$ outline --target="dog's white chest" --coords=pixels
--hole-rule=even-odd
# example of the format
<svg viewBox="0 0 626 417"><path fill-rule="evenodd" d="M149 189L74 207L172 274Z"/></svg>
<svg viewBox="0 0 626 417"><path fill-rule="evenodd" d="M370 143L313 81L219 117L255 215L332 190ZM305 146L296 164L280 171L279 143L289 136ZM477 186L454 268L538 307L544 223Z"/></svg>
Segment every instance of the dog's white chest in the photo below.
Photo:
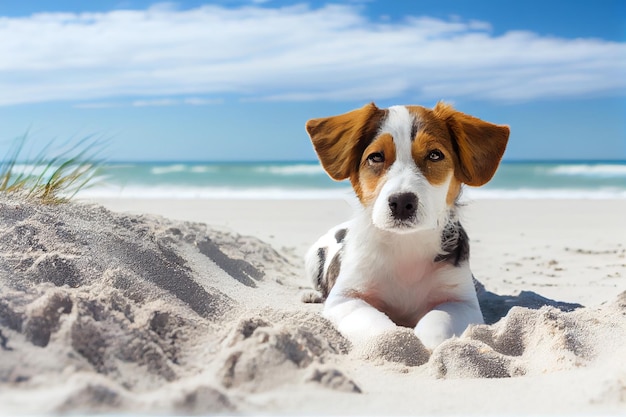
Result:
<svg viewBox="0 0 626 417"><path fill-rule="evenodd" d="M405 306L406 309L414 309L416 305L422 304L423 300L427 299L432 291L433 285L436 278L438 268L431 260L417 259L401 259L393 260L379 266L371 269L366 281L368 281L363 283L365 288L374 289L383 298L386 303L390 303L401 306Z"/></svg>
<svg viewBox="0 0 626 417"><path fill-rule="evenodd" d="M427 280L429 276L433 273L434 269L432 262L428 262L420 259L407 259L405 260L399 260L391 265L391 278L395 284L405 288L409 288L417 286L423 285L422 281Z"/></svg>
<svg viewBox="0 0 626 417"><path fill-rule="evenodd" d="M396 323L414 326L433 304L442 297L437 284L437 277L440 267L429 259L411 258L397 258L393 257L377 264L368 263L362 264L359 271L346 271L347 284L352 288L357 289L351 295L364 300L379 310L385 313Z"/></svg>

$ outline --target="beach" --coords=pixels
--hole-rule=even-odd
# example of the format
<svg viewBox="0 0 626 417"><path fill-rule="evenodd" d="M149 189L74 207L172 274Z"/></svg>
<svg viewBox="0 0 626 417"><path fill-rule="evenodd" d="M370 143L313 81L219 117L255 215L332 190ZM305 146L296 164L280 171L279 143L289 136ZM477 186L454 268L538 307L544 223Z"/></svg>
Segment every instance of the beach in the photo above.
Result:
<svg viewBox="0 0 626 417"><path fill-rule="evenodd" d="M475 326L431 352L424 352L412 334L400 328L366 350L354 349L320 314L323 305L302 303L301 299L312 287L304 278L302 257L309 246L329 228L351 216L356 207L352 199L171 199L91 198L75 205L41 206L1 199L0 327L2 338L0 373L0 413L101 412L106 413L340 415L491 415L514 414L613 415L626 413L626 265L626 199L482 199L466 202L461 218L471 240L471 269L480 283L479 296L488 324Z"/></svg>
<svg viewBox="0 0 626 417"><path fill-rule="evenodd" d="M0 416L64 416L626 416L626 0L514 2L338 0L62 1L3 1L0 5L0 142Z"/></svg>

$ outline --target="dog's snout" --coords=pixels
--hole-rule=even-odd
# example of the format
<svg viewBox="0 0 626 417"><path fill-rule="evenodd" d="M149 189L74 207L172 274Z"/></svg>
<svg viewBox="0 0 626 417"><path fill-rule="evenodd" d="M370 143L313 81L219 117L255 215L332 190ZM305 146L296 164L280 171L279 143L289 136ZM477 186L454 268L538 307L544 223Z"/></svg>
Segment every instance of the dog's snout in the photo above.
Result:
<svg viewBox="0 0 626 417"><path fill-rule="evenodd" d="M418 201L417 197L414 193L410 193L400 193L391 195L388 199L389 206L392 215L394 219L401 220L406 220L414 217L417 209L417 205Z"/></svg>

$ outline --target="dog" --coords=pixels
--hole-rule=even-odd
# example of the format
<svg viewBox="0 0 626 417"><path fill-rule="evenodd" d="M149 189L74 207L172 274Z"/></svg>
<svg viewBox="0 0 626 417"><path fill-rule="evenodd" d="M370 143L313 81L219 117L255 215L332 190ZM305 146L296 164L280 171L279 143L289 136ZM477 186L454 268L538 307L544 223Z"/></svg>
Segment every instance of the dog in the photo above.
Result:
<svg viewBox="0 0 626 417"><path fill-rule="evenodd" d="M425 347L432 350L448 338L461 335L470 324L482 324L483 320L469 265L469 239L459 220L459 198L463 185L480 186L488 182L494 175L507 145L510 130L508 126L492 124L458 111L440 101L433 109L417 106L394 106L382 110L373 103L341 115L308 120L306 128L322 166L330 177L337 181L349 179L362 207L356 217L331 229L314 244L304 257L306 274L324 301L323 315L353 344L365 342L399 326L412 328Z"/></svg>

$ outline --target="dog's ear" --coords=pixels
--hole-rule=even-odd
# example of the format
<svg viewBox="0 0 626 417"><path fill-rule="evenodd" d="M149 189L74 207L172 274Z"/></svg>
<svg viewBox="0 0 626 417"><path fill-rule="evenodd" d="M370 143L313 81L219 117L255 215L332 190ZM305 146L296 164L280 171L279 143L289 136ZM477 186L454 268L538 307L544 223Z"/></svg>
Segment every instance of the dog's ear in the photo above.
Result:
<svg viewBox="0 0 626 417"><path fill-rule="evenodd" d="M309 120L306 124L306 129L310 137L316 152L324 168L331 178L338 181L348 178L358 170L362 154L368 145L375 136L386 111L378 108L373 102L361 108L336 116Z"/></svg>
<svg viewBox="0 0 626 417"><path fill-rule="evenodd" d="M434 114L445 121L457 151L460 168L455 174L458 180L471 186L479 186L488 182L494 175L505 150L510 131L508 126L492 124L455 110L449 105L439 102L433 110Z"/></svg>

